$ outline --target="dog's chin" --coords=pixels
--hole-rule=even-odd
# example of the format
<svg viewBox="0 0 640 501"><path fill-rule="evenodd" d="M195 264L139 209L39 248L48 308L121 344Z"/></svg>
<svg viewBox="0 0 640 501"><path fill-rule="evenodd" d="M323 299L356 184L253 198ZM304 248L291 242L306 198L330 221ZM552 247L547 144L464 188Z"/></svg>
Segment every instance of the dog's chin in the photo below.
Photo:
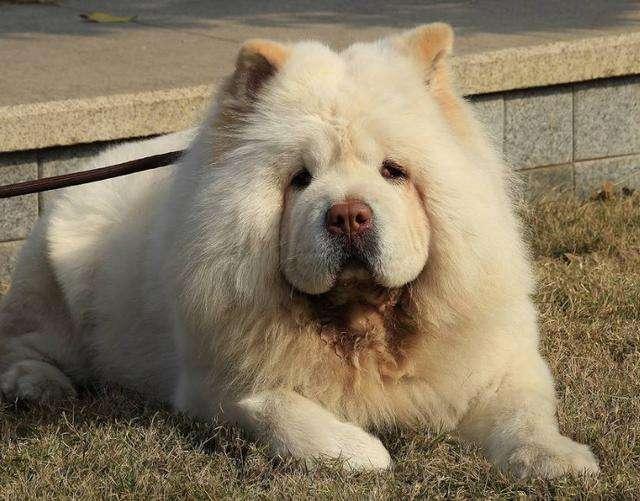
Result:
<svg viewBox="0 0 640 501"><path fill-rule="evenodd" d="M384 277L377 277L373 270L365 263L358 259L348 259L335 273L330 276L324 276L315 282L316 287L298 287L288 280L289 284L299 293L312 299L332 295L347 296L358 302L359 294L368 295L372 290L397 289L403 287L386 287ZM317 287L318 283L322 283L325 287Z"/></svg>
<svg viewBox="0 0 640 501"><path fill-rule="evenodd" d="M387 314L394 310L405 290L404 286L396 287L386 287L375 275L371 269L364 264L356 260L350 260L343 265L333 278L329 287L322 291L313 293L309 293L296 288L297 297L306 302L319 317L330 323L334 322L345 321L350 312L359 311L377 312L376 314Z"/></svg>
<svg viewBox="0 0 640 501"><path fill-rule="evenodd" d="M348 286L359 283L366 284L377 284L378 282L374 274L368 266L359 260L355 259L350 259L343 265L336 277L332 288Z"/></svg>

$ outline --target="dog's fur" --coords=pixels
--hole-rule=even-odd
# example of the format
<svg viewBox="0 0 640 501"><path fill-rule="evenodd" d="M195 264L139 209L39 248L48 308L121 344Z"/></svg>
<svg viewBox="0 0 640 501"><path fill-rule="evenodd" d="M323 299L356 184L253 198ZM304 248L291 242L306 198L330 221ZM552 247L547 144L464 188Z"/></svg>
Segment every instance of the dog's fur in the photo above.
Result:
<svg viewBox="0 0 640 501"><path fill-rule="evenodd" d="M599 471L590 450L558 433L552 377L538 350L536 315L530 297L533 286L530 264L510 197L510 173L492 149L466 103L453 90L447 65L453 34L446 24L431 24L370 44L357 44L338 54L313 41L286 46L266 41L250 41L241 48L235 73L227 80L200 130L118 147L98 157L91 166L110 164L188 146L188 152L177 166L66 190L54 208L38 222L23 250L0 314L0 387L5 398L41 400L74 395L76 385L95 378L122 384L173 404L176 409L206 419L235 421L277 453L312 461L323 457L342 458L349 467L388 468L392 460L379 440L364 430L426 423L478 442L494 464L521 475ZM324 227L327 208L348 198L365 202L373 212L373 230L356 245L330 235ZM305 167L310 174L308 187L290 182ZM382 171L391 160L401 174Z"/></svg>

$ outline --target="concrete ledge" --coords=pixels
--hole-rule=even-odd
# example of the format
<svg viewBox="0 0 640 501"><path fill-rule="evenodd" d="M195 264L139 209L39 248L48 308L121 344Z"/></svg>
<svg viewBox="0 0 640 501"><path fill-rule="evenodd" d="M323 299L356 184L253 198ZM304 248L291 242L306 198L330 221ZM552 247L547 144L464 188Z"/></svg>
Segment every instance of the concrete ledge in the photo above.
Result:
<svg viewBox="0 0 640 501"><path fill-rule="evenodd" d="M640 32L632 32L624 34L550 43L538 46L517 47L462 56L454 59L453 65L461 91L467 95L490 93L518 89L532 88L558 84L579 82L602 78L635 74L640 74Z"/></svg>
<svg viewBox="0 0 640 501"><path fill-rule="evenodd" d="M212 86L195 87L90 98L0 107L0 150L5 152L45 148L50 146L69 145L152 135L182 130L192 125L209 101L212 90Z"/></svg>

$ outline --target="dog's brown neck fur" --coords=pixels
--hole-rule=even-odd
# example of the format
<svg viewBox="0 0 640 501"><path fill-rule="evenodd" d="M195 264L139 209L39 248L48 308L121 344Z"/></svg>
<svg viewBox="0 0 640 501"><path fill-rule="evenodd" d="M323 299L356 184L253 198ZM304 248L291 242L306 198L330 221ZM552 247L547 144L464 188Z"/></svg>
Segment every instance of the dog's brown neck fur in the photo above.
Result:
<svg viewBox="0 0 640 501"><path fill-rule="evenodd" d="M333 349L334 353L355 370L376 367L382 381L396 381L412 373L409 353L416 340L418 330L411 320L409 313L408 287L390 289L376 284L370 279L354 278L342 278L333 289L324 294L316 296L307 296L307 301L317 324L318 336Z"/></svg>

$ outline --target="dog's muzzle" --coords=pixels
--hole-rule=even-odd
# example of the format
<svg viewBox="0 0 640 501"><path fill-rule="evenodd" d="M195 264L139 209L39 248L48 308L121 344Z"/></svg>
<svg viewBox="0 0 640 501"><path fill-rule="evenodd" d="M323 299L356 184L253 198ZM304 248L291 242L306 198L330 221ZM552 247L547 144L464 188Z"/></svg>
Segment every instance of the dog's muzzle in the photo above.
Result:
<svg viewBox="0 0 640 501"><path fill-rule="evenodd" d="M328 233L327 237L334 245L340 261L340 267L343 268L347 266L353 268L361 267L371 271L378 252L374 215L369 205L360 200L354 199L348 199L343 202L334 204L327 210L325 218L325 228Z"/></svg>

